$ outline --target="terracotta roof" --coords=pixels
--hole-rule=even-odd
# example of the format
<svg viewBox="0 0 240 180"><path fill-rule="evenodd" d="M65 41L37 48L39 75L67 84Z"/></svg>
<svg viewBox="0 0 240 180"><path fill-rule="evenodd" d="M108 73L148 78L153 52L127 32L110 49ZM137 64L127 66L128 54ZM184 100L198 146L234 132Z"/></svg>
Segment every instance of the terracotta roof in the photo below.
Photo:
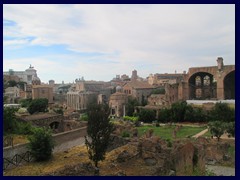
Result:
<svg viewBox="0 0 240 180"><path fill-rule="evenodd" d="M154 87L146 82L136 81L132 81L127 83L123 86L129 86L135 89L154 89Z"/></svg>

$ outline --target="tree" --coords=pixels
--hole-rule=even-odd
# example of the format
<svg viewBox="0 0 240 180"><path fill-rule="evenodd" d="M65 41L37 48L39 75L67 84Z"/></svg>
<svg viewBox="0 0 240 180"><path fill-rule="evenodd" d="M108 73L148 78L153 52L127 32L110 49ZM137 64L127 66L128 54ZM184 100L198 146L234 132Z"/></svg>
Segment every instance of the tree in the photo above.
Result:
<svg viewBox="0 0 240 180"><path fill-rule="evenodd" d="M171 121L172 121L171 118L171 109L164 108L160 110L159 113L158 121L164 123Z"/></svg>
<svg viewBox="0 0 240 180"><path fill-rule="evenodd" d="M180 102L173 103L171 107L172 115L172 120L176 122L179 122L184 121L185 112L187 107L187 105L186 101L178 101Z"/></svg>
<svg viewBox="0 0 240 180"><path fill-rule="evenodd" d="M93 161L95 165L96 168L98 168L98 162L104 160L105 158L105 154L108 146L111 140L110 135L114 129L113 125L110 121L109 116L109 109L107 105L96 104L92 104L88 106L87 114L88 116L88 122L87 131L88 137L85 136L85 144L86 144L89 157L89 159Z"/></svg>
<svg viewBox="0 0 240 180"><path fill-rule="evenodd" d="M30 104L32 100L32 98L26 98L28 99L24 99L20 100L20 103L22 107L27 107L25 108L29 107Z"/></svg>
<svg viewBox="0 0 240 180"><path fill-rule="evenodd" d="M28 108L28 112L31 114L35 113L36 112L45 112L47 111L48 103L48 99L44 98L38 98L40 99L36 99L32 100Z"/></svg>
<svg viewBox="0 0 240 180"><path fill-rule="evenodd" d="M155 112L152 110L142 109L139 114L139 121L147 122L151 122L155 120Z"/></svg>
<svg viewBox="0 0 240 180"><path fill-rule="evenodd" d="M228 136L230 137L232 137L230 136L235 137L235 122L230 122L226 124L226 130L229 135Z"/></svg>
<svg viewBox="0 0 240 180"><path fill-rule="evenodd" d="M229 107L227 103L223 103L219 102L221 103L216 103L213 109L210 113L211 120L214 121L231 122L235 121L235 113L234 109L232 109Z"/></svg>
<svg viewBox="0 0 240 180"><path fill-rule="evenodd" d="M34 128L33 133L34 134L28 137L29 141L28 149L29 147L29 149L36 161L44 161L50 159L52 155L52 151L54 147L54 143L50 129L44 128Z"/></svg>
<svg viewBox="0 0 240 180"><path fill-rule="evenodd" d="M139 103L136 98L129 97L128 99L128 103L126 105L126 115L129 116L133 116L134 111L135 107L139 105Z"/></svg>
<svg viewBox="0 0 240 180"><path fill-rule="evenodd" d="M25 83L26 84L28 83L21 81L17 83L17 84L21 90L24 90Z"/></svg>
<svg viewBox="0 0 240 180"><path fill-rule="evenodd" d="M209 130L212 135L213 136L217 137L218 142L219 141L221 136L223 135L226 128L226 124L220 121L213 121L208 123L209 129Z"/></svg>
<svg viewBox="0 0 240 180"><path fill-rule="evenodd" d="M16 119L15 113L18 109L19 108L8 107L4 107L3 117L3 121L4 133L12 132L14 131L16 127L16 122L17 124Z"/></svg>
<svg viewBox="0 0 240 180"><path fill-rule="evenodd" d="M163 88L159 88L161 89L156 89L152 90L151 94L165 94L165 89Z"/></svg>
<svg viewBox="0 0 240 180"><path fill-rule="evenodd" d="M17 86L17 82L14 80L9 80L7 83L8 87L12 87Z"/></svg>

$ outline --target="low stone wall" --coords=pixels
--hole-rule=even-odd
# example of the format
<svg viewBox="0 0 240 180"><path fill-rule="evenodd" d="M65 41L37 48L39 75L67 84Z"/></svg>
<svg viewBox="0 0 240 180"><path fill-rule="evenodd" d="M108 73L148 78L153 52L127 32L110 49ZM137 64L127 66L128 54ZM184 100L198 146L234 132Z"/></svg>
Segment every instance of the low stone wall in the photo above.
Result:
<svg viewBox="0 0 240 180"><path fill-rule="evenodd" d="M62 144L68 141L70 141L76 139L80 137L85 137L83 136L87 135L87 127L81 127L83 128L76 129L66 132L55 134L54 133L53 138L55 142L55 148L56 148ZM18 154L22 154L28 151L27 146L28 143L24 143L26 144L19 144L12 147L12 146L7 147L3 148L3 157L5 158L9 158L11 159L14 155Z"/></svg>

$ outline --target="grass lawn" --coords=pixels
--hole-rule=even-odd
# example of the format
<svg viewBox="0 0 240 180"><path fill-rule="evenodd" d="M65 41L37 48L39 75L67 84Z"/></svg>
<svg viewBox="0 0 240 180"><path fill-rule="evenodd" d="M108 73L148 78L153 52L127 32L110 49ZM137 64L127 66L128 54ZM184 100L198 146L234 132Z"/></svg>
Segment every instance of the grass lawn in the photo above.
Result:
<svg viewBox="0 0 240 180"><path fill-rule="evenodd" d="M153 126L140 126L142 127L138 127L138 132L141 137L148 129L153 129L154 131L154 135L159 136L164 139L168 139L172 140L173 139L172 134L175 127L176 126L170 126L172 127L166 126L157 127ZM205 129L207 128L205 127L194 127L184 126L177 132L176 137L177 138L183 138L190 137L200 132Z"/></svg>

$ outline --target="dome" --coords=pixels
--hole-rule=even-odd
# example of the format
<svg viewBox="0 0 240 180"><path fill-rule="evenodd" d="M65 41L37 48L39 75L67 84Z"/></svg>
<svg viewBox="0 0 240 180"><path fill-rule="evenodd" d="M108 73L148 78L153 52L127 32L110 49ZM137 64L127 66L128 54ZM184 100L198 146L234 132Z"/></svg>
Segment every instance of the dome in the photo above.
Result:
<svg viewBox="0 0 240 180"><path fill-rule="evenodd" d="M116 88L116 92L121 92L122 91L122 87L121 86L117 86Z"/></svg>
<svg viewBox="0 0 240 180"><path fill-rule="evenodd" d="M38 75L34 75L32 79L32 85L40 85L41 83L41 81L39 77L36 76Z"/></svg>
<svg viewBox="0 0 240 180"><path fill-rule="evenodd" d="M32 81L40 81L39 77L35 76L32 78Z"/></svg>

